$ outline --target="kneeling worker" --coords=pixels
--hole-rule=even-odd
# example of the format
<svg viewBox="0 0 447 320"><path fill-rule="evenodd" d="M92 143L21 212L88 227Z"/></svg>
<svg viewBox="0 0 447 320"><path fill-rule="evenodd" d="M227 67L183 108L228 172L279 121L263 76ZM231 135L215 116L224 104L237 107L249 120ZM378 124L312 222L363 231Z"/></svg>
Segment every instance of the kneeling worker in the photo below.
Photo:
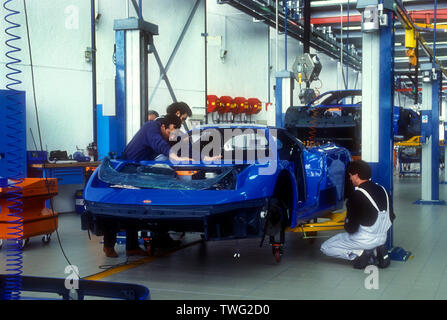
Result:
<svg viewBox="0 0 447 320"><path fill-rule="evenodd" d="M378 263L379 268L385 268L390 264L390 260L385 243L387 238L387 233L391 226L395 218L393 210L392 200L385 188L371 181L371 167L364 161L361 160L352 162L348 165L347 172L355 190L348 199L346 203L347 211L344 228L346 232L335 235L323 243L320 250L326 255L353 261L354 268L363 269L368 265Z"/></svg>

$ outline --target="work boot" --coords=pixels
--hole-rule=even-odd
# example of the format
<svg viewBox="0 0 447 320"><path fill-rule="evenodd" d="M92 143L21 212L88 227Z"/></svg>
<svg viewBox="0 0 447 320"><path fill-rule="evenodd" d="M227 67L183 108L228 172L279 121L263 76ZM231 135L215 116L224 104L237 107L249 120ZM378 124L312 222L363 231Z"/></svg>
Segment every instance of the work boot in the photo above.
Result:
<svg viewBox="0 0 447 320"><path fill-rule="evenodd" d="M353 260L353 267L357 269L364 269L366 266L374 263L374 250L364 250L362 254Z"/></svg>
<svg viewBox="0 0 447 320"><path fill-rule="evenodd" d="M126 250L126 255L129 256L148 256L148 255L147 251L144 250L139 247L138 248L129 250Z"/></svg>
<svg viewBox="0 0 447 320"><path fill-rule="evenodd" d="M103 247L103 250L106 256L107 257L111 258L115 258L119 256L118 255L112 246L111 248L109 247Z"/></svg>
<svg viewBox="0 0 447 320"><path fill-rule="evenodd" d="M376 248L377 253L378 267L381 268L387 268L390 264L390 260L391 260L389 256L387 246L385 245L383 245Z"/></svg>

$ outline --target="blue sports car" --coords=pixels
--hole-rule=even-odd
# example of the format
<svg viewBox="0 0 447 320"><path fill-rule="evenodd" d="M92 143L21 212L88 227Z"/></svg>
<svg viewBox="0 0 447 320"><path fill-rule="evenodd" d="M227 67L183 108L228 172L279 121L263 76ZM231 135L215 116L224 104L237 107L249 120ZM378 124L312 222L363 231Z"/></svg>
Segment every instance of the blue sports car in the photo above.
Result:
<svg viewBox="0 0 447 320"><path fill-rule="evenodd" d="M162 230L185 232L201 232L205 240L214 240L270 236L270 242L280 249L284 239L285 227L293 227L321 216L328 212L342 208L345 195L345 169L351 158L347 149L330 144L308 149L286 130L258 125L221 124L203 126L188 133L177 146L182 146L189 150L178 148L178 152L192 154L191 150L210 156L222 155L222 159L207 161L203 160L176 164L169 162L114 160L105 158L86 184L84 195L86 211L83 215L83 230L89 229L101 236L106 219L138 221L140 229L155 232Z"/></svg>
<svg viewBox="0 0 447 320"><path fill-rule="evenodd" d="M333 142L340 146L347 148L351 153L354 158L361 156L361 106L362 90L351 89L353 90L337 90L325 92L312 100L306 105L302 106L293 106L288 109L285 115L285 126L289 132L305 143L308 141L318 144L329 142ZM418 113L408 108L404 108L395 106L393 112L393 132L396 139L399 138L406 140L412 137L420 134L420 117Z"/></svg>
<svg viewBox="0 0 447 320"><path fill-rule="evenodd" d="M361 151L361 102L362 94L361 90L336 90L326 92L316 97L306 105L297 107L295 106L288 108L285 117L285 126L293 135L305 142L310 140L318 144L324 143L330 141L348 149L353 156L359 156Z"/></svg>

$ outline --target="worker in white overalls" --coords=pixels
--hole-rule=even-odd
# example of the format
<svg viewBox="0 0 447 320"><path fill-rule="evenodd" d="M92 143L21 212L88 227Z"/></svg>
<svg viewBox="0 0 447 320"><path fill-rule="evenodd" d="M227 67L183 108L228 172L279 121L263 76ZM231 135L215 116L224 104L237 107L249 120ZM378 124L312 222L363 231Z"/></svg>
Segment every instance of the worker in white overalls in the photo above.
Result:
<svg viewBox="0 0 447 320"><path fill-rule="evenodd" d="M380 268L385 268L390 264L390 260L387 248L385 244L387 237L387 232L391 226L395 216L393 211L392 200L385 188L371 181L371 168L365 161L359 160L349 164L347 168L347 173L355 189L346 202L347 212L344 228L346 232L335 235L323 243L320 250L326 255L353 261L354 268L362 269L371 264L377 264Z"/></svg>

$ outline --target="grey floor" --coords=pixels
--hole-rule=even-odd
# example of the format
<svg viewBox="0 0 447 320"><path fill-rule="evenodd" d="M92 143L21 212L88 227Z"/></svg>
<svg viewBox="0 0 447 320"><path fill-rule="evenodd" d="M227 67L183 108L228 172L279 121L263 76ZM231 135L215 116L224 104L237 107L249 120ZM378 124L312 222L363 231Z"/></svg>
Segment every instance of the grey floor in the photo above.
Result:
<svg viewBox="0 0 447 320"><path fill-rule="evenodd" d="M411 204L420 198L420 177L395 178L394 191L394 204L397 217L394 227L394 245L412 252L412 257L406 262L393 261L390 267L379 271L379 289L365 289L365 279L369 276L362 270L354 270L350 263L324 256L318 249L325 238L318 238L312 245L297 234L287 233L285 251L280 263L275 262L268 245L259 249L259 239L232 241L209 242L205 245L198 243L165 255L156 257L139 266L104 277L101 281L122 282L144 285L149 289L153 300L173 299L177 300L206 299L365 299L447 299L447 206L417 205ZM117 245L118 259L105 258L102 252L101 238L93 236L89 239L87 232L80 230L80 219L76 213L60 214L59 231L61 242L67 256L73 265L77 265L82 278L104 271L98 267L125 262L124 245ZM67 264L54 233L51 244L43 245L39 237L33 238L23 254L24 266L23 271L25 275L65 278L64 270ZM6 253L4 249L0 253L0 274L5 272ZM195 234L187 234L183 243L194 243L199 237ZM447 199L446 185L440 185L440 199ZM320 235L330 236L335 232ZM240 253L240 257L235 257L235 253Z"/></svg>

